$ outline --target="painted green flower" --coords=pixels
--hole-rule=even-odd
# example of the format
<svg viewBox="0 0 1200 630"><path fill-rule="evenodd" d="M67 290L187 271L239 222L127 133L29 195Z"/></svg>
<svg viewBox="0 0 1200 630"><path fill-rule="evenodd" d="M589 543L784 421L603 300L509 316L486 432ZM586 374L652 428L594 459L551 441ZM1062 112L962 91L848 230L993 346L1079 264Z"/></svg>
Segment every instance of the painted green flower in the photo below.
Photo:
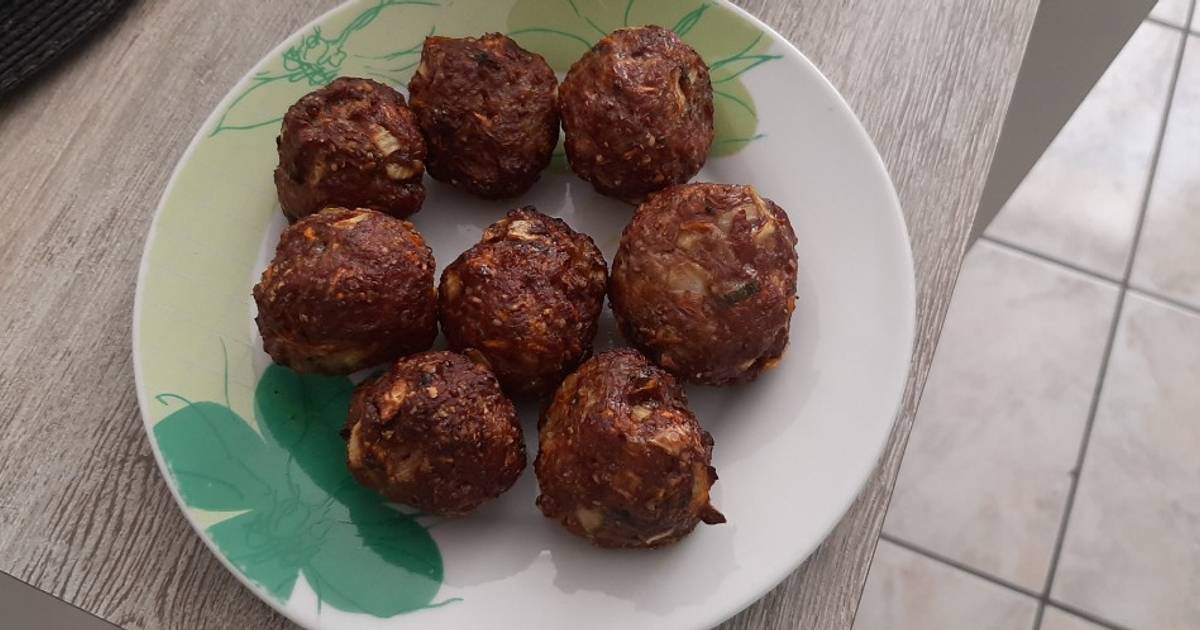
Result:
<svg viewBox="0 0 1200 630"><path fill-rule="evenodd" d="M720 156L734 154L761 136L757 131L758 117L752 96L742 83L740 76L781 56L768 53L772 41L752 24L725 7L708 0L530 0L517 0L508 17L508 34L524 47L543 55L556 71L565 71L601 38L613 30L627 26L653 24L670 28L699 52L711 69L714 95L716 137L710 154Z"/></svg>
<svg viewBox="0 0 1200 630"><path fill-rule="evenodd" d="M156 397L161 404L185 404L154 427L155 437L183 499L190 508L232 514L206 530L225 557L247 577L282 602L288 599L301 572L322 603L342 610L386 617L431 606L443 578L442 558L434 540L414 516L398 511L355 482L345 466L345 446L339 432L348 408L352 385L347 378L301 375L272 364L261 377L255 393L256 428L233 412L227 403L191 402L170 393Z"/></svg>
<svg viewBox="0 0 1200 630"><path fill-rule="evenodd" d="M307 93L332 81L340 76L370 77L395 85L405 83L419 60L423 38L404 48L377 52L370 50L371 43L395 40L386 33L387 24L378 18L387 10L398 7L409 7L408 23L418 20L432 21L434 14L429 7L438 7L439 3L433 0L378 0L375 4L355 15L345 25L329 27L337 33L328 37L321 26L314 27L310 33L301 35L296 43L288 47L270 69L259 72L251 80L251 85L237 96L222 115L210 136L215 136L225 131L254 129L279 123L288 106ZM379 33L367 31L373 24ZM432 25L422 33L433 33Z"/></svg>

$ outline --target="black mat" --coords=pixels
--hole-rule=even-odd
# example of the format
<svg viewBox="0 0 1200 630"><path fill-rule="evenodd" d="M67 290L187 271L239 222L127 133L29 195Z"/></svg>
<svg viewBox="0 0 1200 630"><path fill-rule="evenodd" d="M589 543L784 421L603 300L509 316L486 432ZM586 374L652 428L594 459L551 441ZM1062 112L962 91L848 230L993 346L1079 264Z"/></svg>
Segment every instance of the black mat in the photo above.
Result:
<svg viewBox="0 0 1200 630"><path fill-rule="evenodd" d="M84 41L91 32L104 23L125 4L127 0L0 0L0 98L4 97L22 83Z"/></svg>

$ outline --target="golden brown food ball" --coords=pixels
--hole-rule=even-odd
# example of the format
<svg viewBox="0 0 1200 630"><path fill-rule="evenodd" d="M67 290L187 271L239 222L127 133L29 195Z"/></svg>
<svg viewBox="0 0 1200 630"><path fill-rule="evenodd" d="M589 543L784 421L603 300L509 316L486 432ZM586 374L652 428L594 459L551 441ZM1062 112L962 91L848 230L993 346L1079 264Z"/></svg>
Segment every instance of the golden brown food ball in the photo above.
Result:
<svg viewBox="0 0 1200 630"><path fill-rule="evenodd" d="M527 207L512 211L485 231L480 242L458 257L443 273L439 290L440 320L451 347L465 352L489 365L506 391L513 393L537 393L551 390L590 353L606 291L607 267L603 257L589 236L573 231L566 223Z"/></svg>
<svg viewBox="0 0 1200 630"><path fill-rule="evenodd" d="M559 118L555 97L558 82L552 69L541 56L526 51L505 35L493 33L477 38L428 37L425 41L420 63L409 84L410 103L429 146L428 170L432 177L486 198L513 197L529 189L548 165L559 136Z"/></svg>
<svg viewBox="0 0 1200 630"><path fill-rule="evenodd" d="M348 439L348 465L356 480L388 498L432 514L447 516L465 515L513 486L527 463L521 428L513 404L505 398L491 372L456 352L427 352L399 360L388 372L359 385L355 390L343 435Z"/></svg>
<svg viewBox="0 0 1200 630"><path fill-rule="evenodd" d="M718 475L710 464L713 442L687 407L685 395L675 379L630 348L600 354L585 363L562 383L540 421L540 446L535 468L541 492L536 502L545 516L556 520L573 533L603 547L656 547L673 543L690 533L700 521L713 525L726 520L710 503L709 492Z"/></svg>
<svg viewBox="0 0 1200 630"><path fill-rule="evenodd" d="M290 222L330 206L362 207L376 210L402 219L418 211L425 197L423 179L426 144L402 95L386 85L367 79L342 77L302 98L286 112L277 142L279 161L274 177L283 212Z"/></svg>
<svg viewBox="0 0 1200 630"><path fill-rule="evenodd" d="M725 384L751 380L778 362L787 346L791 315L795 307L797 272L796 238L785 211L768 199L764 199L750 186L715 184L687 184L656 193L640 206L623 233L613 266L609 300L625 339L663 367L686 380L708 384Z"/></svg>
<svg viewBox="0 0 1200 630"><path fill-rule="evenodd" d="M569 163L578 176L591 183L599 193L638 203L646 194L690 180L704 164L714 137L714 106L709 70L700 56L672 32L654 25L616 30L602 40L573 65L559 89L558 102L566 135L565 148Z"/></svg>
<svg viewBox="0 0 1200 630"><path fill-rule="evenodd" d="M258 310L256 320L266 351L275 362L301 372L345 374L429 348L436 337L436 295L433 283L435 264L431 251L410 223L367 209L331 208L306 217L284 230L273 259L252 291Z"/></svg>

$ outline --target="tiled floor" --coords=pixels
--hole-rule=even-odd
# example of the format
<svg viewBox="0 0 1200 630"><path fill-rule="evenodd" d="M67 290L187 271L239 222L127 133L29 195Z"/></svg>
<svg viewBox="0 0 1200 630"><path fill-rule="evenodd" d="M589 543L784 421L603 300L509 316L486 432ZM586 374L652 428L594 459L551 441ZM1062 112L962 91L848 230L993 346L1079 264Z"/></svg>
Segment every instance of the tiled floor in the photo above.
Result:
<svg viewBox="0 0 1200 630"><path fill-rule="evenodd" d="M855 630L1001 630L1200 629L1200 33L1185 31L1194 0L1162 0L981 240L967 257L855 624Z"/></svg>

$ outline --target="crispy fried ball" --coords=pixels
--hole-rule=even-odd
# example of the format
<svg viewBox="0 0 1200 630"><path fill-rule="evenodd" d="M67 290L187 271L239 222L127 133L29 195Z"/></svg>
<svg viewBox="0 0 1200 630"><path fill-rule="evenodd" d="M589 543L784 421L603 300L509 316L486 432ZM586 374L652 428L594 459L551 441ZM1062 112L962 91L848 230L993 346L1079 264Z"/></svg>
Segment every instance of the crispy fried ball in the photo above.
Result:
<svg viewBox="0 0 1200 630"><path fill-rule="evenodd" d="M562 383L540 421L540 446L535 468L541 492L536 502L545 516L556 520L573 533L603 547L657 547L672 543L689 534L700 521L710 524L725 523L725 517L710 504L709 491L718 476L710 464L713 442L687 407L685 394L674 378L629 348L600 354L585 363Z"/></svg>
<svg viewBox="0 0 1200 630"><path fill-rule="evenodd" d="M409 83L410 103L429 146L428 170L432 177L489 199L515 196L531 188L548 164L559 135L559 119L555 97L558 82L552 69L541 56L526 51L505 35L493 33L477 38L428 37L425 41L420 64Z"/></svg>
<svg viewBox="0 0 1200 630"><path fill-rule="evenodd" d="M372 80L343 77L303 97L286 112L277 142L279 161L274 177L283 212L291 222L330 206L364 207L403 218L419 211L425 196L423 177L426 146L412 112L406 107L404 97L390 87Z"/></svg>
<svg viewBox="0 0 1200 630"><path fill-rule="evenodd" d="M709 70L699 55L671 31L655 26L620 29L602 39L572 67L559 89L558 102L566 135L565 148L570 165L578 176L592 183L597 192L636 203L648 193L690 180L703 166L714 137L714 106Z"/></svg>
<svg viewBox="0 0 1200 630"><path fill-rule="evenodd" d="M566 223L527 207L512 211L485 231L480 242L465 252L444 270L439 291L440 319L451 348L464 351L490 366L505 390L511 393L538 393L551 390L590 353L606 289L607 267L603 257L589 236L573 231Z"/></svg>
<svg viewBox="0 0 1200 630"><path fill-rule="evenodd" d="M641 205L624 231L614 260L610 290L611 306L625 338L660 365L680 377L694 382L717 385L751 380L778 362L787 346L790 320L795 304L797 273L796 238L785 211L749 186L714 184L689 184L657 192Z"/></svg>
<svg viewBox="0 0 1200 630"><path fill-rule="evenodd" d="M266 351L274 361L300 372L346 374L431 347L436 335L436 297L433 281L435 265L431 251L410 223L367 209L330 208L302 219L283 231L275 255L252 292L258 309L256 320Z"/></svg>
<svg viewBox="0 0 1200 630"><path fill-rule="evenodd" d="M399 360L389 371L356 387L343 434L348 441L348 465L355 479L392 500L444 517L464 515L511 488L527 464L522 431L513 405L503 394L489 370L452 351L426 352Z"/></svg>

